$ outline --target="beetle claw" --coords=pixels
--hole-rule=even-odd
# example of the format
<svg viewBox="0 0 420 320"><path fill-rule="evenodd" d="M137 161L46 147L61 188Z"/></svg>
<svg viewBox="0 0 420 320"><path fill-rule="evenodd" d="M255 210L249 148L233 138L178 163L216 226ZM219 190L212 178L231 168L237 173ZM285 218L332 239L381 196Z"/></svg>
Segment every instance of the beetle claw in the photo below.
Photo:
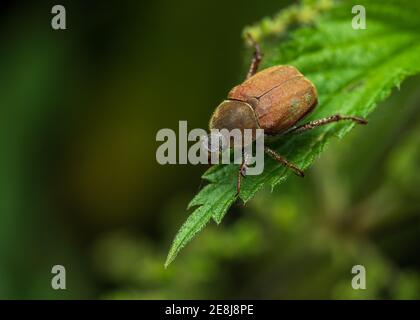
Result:
<svg viewBox="0 0 420 320"><path fill-rule="evenodd" d="M354 117L354 120L359 124L365 125L368 124L368 120L364 119L365 118Z"/></svg>
<svg viewBox="0 0 420 320"><path fill-rule="evenodd" d="M304 177L305 175L303 171L299 169L298 169L294 171L296 175L301 176L299 177Z"/></svg>

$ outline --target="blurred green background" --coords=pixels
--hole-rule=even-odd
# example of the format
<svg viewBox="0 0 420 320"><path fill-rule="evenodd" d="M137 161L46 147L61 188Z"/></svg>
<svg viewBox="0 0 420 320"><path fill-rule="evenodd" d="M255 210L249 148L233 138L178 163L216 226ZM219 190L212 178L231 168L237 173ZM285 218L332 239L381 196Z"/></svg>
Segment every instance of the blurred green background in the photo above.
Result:
<svg viewBox="0 0 420 320"><path fill-rule="evenodd" d="M292 177L272 194L265 190L246 206L235 204L221 226L210 225L187 247L167 270L162 267L171 241L187 214L186 205L198 189L204 167L187 165L161 166L155 162L156 132L163 127L177 129L179 120L188 120L189 128L205 128L212 111L232 87L244 78L244 49L240 34L243 27L275 13L290 2L275 0L260 2L248 0L220 1L165 0L149 1L59 1L67 9L67 30L55 31L50 26L52 1L1 1L0 9L0 106L0 299L131 298L137 299L254 298L284 299L291 298L364 298L420 299L420 244L418 237L420 230L420 77L410 78L371 116L369 126L355 130L342 141L335 141L309 171L305 180ZM56 291L51 288L51 267L57 264L66 266L67 290ZM367 290L353 290L351 268L357 264L365 265L367 272Z"/></svg>

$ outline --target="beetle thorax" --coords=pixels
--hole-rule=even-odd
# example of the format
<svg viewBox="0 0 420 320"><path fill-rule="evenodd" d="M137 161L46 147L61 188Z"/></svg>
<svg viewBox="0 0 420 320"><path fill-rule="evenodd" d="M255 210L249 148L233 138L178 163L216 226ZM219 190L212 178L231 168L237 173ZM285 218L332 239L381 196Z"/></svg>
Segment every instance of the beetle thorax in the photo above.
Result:
<svg viewBox="0 0 420 320"><path fill-rule="evenodd" d="M254 111L250 104L242 101L232 100L225 100L217 107L212 116L210 120L209 125L210 130L213 129L217 129L219 130L226 129L230 131L234 129L240 129L241 131L245 129L258 129L259 125Z"/></svg>

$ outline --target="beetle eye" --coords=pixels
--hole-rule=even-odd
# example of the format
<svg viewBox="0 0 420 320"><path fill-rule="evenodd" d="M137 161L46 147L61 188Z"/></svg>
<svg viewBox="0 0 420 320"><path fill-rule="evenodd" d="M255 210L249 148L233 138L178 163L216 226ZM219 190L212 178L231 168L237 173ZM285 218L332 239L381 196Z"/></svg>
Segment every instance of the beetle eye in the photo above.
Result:
<svg viewBox="0 0 420 320"><path fill-rule="evenodd" d="M226 146L225 139L223 135L219 133L210 133L212 134L202 136L202 142L205 149L211 153L223 150L227 147Z"/></svg>

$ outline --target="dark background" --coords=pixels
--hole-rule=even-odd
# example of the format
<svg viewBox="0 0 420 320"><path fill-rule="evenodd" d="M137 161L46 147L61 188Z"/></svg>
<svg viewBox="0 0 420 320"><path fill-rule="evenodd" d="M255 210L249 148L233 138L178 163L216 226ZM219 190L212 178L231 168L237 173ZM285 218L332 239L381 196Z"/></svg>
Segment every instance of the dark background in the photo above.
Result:
<svg viewBox="0 0 420 320"><path fill-rule="evenodd" d="M366 130L356 130L342 141L333 143L302 181L292 177L272 195L264 191L246 206L234 205L221 227L210 226L191 243L168 270L163 265L173 235L187 216L186 205L198 189L204 167L187 165L161 166L155 161L156 133L161 128L177 128L179 120L188 120L189 128L206 128L211 113L232 87L244 78L247 60L241 35L243 27L279 11L288 1L185 1L152 1L2 1L0 7L0 107L0 298L220 298L420 298L419 221L419 146L419 78L410 79L385 103L379 106ZM351 266L362 263L368 271L368 290L351 290ZM51 290L51 267L57 264L66 266L67 290ZM67 30L53 30L51 9L54 4L63 4L67 12Z"/></svg>

